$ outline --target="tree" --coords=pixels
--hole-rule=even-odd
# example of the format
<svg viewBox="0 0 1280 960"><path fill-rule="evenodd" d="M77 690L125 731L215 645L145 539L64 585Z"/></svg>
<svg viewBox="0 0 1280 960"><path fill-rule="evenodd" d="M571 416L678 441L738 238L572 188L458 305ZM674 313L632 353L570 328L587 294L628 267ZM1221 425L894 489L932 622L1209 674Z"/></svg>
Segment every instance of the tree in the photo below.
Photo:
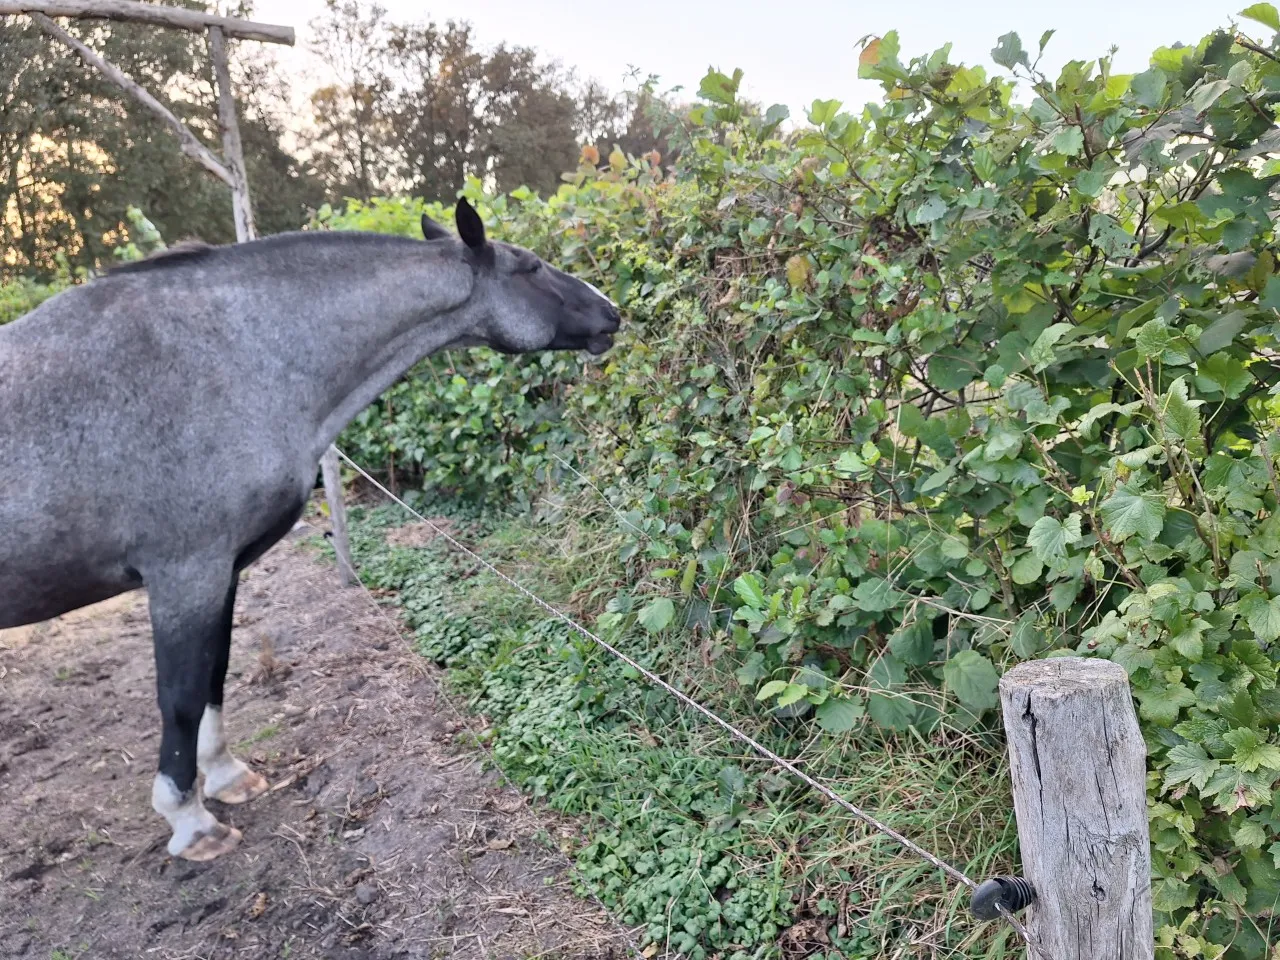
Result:
<svg viewBox="0 0 1280 960"><path fill-rule="evenodd" d="M334 82L312 94L312 126L306 140L313 164L335 202L349 196L363 201L381 192L404 191L435 200L451 198L471 175L504 192L523 185L545 194L558 189L562 173L575 167L581 144L604 140L640 155L662 142L662 132L654 133L651 107L665 103L647 86L615 98L594 82L580 88L571 72L543 60L529 47L507 45L481 50L469 24L459 22L395 24L387 21L383 7L354 0L327 0L325 15L313 23L315 51L334 75Z"/></svg>
<svg viewBox="0 0 1280 960"><path fill-rule="evenodd" d="M666 97L654 91L658 78L652 76L616 96L593 80L585 85L578 99L578 123L582 142L598 146L602 155L606 155L616 146L629 156L639 156L656 150L664 161L674 164L679 152L672 140L680 122L682 111Z"/></svg>
<svg viewBox="0 0 1280 960"><path fill-rule="evenodd" d="M389 139L387 100L392 84L387 72L387 28L385 24L385 9L376 3L365 7L356 0L326 0L325 14L309 23L315 38L311 48L337 80L311 93L312 127L302 135L315 170L334 200L349 197L366 200L390 186L393 164L386 150Z"/></svg>

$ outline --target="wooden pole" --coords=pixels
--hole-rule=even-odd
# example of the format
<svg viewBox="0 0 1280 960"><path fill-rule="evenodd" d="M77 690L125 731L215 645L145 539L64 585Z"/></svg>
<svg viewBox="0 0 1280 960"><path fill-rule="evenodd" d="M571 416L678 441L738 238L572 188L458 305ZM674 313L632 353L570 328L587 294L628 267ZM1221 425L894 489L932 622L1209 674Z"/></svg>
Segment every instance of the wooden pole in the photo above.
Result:
<svg viewBox="0 0 1280 960"><path fill-rule="evenodd" d="M223 143L223 158L230 175L235 227L238 242L247 242L254 239L256 235L234 96L231 84L223 30L218 26L209 26L208 31L208 42L215 75L218 99L218 111Z"/></svg>
<svg viewBox="0 0 1280 960"><path fill-rule="evenodd" d="M234 186L231 174L211 151L202 144L179 119L148 92L117 67L105 60L46 16L36 11L29 14L44 31L75 51L85 63L96 69L157 115L177 136L182 152L197 162L209 172L230 186Z"/></svg>
<svg viewBox="0 0 1280 960"><path fill-rule="evenodd" d="M337 557L340 578L344 585L353 585L357 582L354 564L351 557L345 510L342 493L338 452L332 444L321 458L321 467L327 502L329 507L335 553Z"/></svg>
<svg viewBox="0 0 1280 960"><path fill-rule="evenodd" d="M1025 877L1036 890L1026 925L1042 956L1054 960L1152 960L1154 953L1150 850L1146 795L1146 750L1134 710L1126 670L1108 660L1070 657L1020 663L1000 680L1000 694L1009 747L1014 801Z"/></svg>
<svg viewBox="0 0 1280 960"><path fill-rule="evenodd" d="M267 24L213 15L181 7L140 2L136 0L0 0L0 15L37 14L58 17L98 19L145 23L203 33L209 26L218 26L228 37L289 45L295 44L295 33L292 27Z"/></svg>

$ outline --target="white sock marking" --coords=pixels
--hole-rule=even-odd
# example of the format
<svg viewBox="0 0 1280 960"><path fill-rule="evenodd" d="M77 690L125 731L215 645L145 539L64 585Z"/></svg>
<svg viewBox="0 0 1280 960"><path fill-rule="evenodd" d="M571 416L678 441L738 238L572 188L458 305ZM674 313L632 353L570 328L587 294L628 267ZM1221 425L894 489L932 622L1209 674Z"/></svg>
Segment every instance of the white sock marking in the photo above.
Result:
<svg viewBox="0 0 1280 960"><path fill-rule="evenodd" d="M204 807L202 794L198 781L184 800L172 778L164 774L157 774L153 787L152 805L155 810L163 816L170 825L173 832L167 848L170 855L177 856L189 847L200 837L216 829L219 823Z"/></svg>
<svg viewBox="0 0 1280 960"><path fill-rule="evenodd" d="M214 796L239 781L250 770L244 763L231 755L228 748L221 708L206 705L198 732L197 764L205 779L204 795Z"/></svg>

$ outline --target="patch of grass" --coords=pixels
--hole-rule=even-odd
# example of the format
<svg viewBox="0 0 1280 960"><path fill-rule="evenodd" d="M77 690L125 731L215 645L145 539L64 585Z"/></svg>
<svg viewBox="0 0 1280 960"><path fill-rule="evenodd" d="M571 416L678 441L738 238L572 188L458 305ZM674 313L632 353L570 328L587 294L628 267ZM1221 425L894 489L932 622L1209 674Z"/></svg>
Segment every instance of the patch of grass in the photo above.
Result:
<svg viewBox="0 0 1280 960"><path fill-rule="evenodd" d="M261 743L274 737L279 733L280 729L278 724L272 723L263 727L241 741L237 746L244 748Z"/></svg>
<svg viewBox="0 0 1280 960"><path fill-rule="evenodd" d="M597 896L627 923L643 927L646 942L697 960L836 955L852 960L890 956L999 958L1018 954L1009 932L1000 925L977 925L967 915L967 898L929 865L914 858L702 720L508 586L438 541L419 548L387 547L383 534L406 519L397 507L351 511L352 550L368 585L394 592L423 655L445 667L449 689L490 720L493 757L511 779L556 810L585 819L585 834L572 850L581 889ZM661 635L629 634L609 637L637 659L889 824L977 877L1012 869L1016 836L1000 744L988 734L942 729L930 735L825 734L809 721L762 716L702 633L673 631ZM432 501L432 513L449 515L463 539L539 595L589 626L618 588L614 544L587 525L564 524L551 529Z"/></svg>

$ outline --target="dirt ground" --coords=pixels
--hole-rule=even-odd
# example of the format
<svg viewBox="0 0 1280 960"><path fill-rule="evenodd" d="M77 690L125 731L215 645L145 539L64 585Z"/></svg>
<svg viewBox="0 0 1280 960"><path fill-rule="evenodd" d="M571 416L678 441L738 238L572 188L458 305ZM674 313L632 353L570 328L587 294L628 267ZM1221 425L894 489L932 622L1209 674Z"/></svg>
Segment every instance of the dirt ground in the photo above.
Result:
<svg viewBox="0 0 1280 960"><path fill-rule="evenodd" d="M534 809L482 767L479 754L458 743L468 733L439 694L432 672L358 587L338 589L335 574L297 542L307 529L296 531L251 569L239 592L226 710L229 734L237 753L270 779L272 791L244 807L208 803L217 817L242 829L245 839L233 855L198 865L166 855L167 827L149 806L159 726L145 595L132 594L35 627L0 633L0 958L159 958L495 958L613 958L627 955L627 937L601 909L572 895L563 861L547 846L571 835L572 826Z"/></svg>

